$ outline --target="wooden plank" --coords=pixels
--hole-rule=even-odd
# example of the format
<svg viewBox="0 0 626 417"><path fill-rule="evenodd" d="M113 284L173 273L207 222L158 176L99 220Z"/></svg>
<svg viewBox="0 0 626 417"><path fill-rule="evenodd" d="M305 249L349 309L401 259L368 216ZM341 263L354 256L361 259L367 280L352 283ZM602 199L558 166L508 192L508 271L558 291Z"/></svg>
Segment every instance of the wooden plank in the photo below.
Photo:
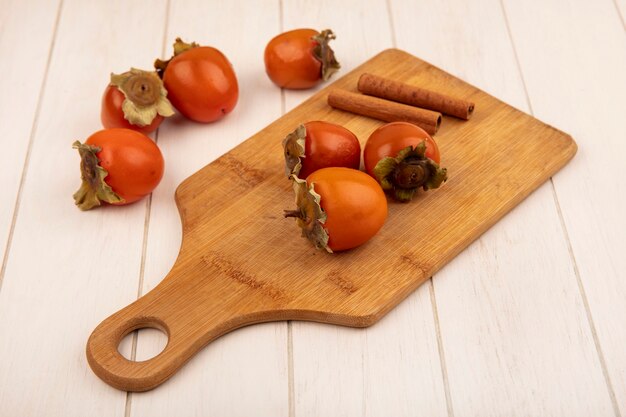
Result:
<svg viewBox="0 0 626 417"><path fill-rule="evenodd" d="M279 6L277 2L253 1L214 2L171 0L165 56L171 53L171 44L176 36L214 46L219 49L231 60L238 78L240 90L239 101L234 111L221 121L211 124L197 124L179 117L172 123L165 123L159 132L159 144L166 160L166 177L153 196L150 220L143 292L151 290L167 273L173 264L180 247L181 239L180 218L173 198L175 189L183 180L281 115L280 90L273 85L265 75L263 53L266 42L279 30ZM153 392L132 395L131 415L171 416L202 415L245 416L284 416L288 415L287 338L287 323L270 323L241 329L214 342L196 356L188 366L169 382ZM137 346L137 357L151 357L159 342L158 333L145 336L140 334Z"/></svg>
<svg viewBox="0 0 626 417"><path fill-rule="evenodd" d="M624 112L623 98L626 94L626 37L611 1L596 2L592 4L555 0L522 7L514 1L504 3L534 114L572 132L580 141L581 154L568 168L554 178L556 193L576 264L582 293L586 298L591 319L596 331L601 357L605 361L607 381L614 394L615 413L626 414L626 356L624 352L626 305L626 283L623 272L626 268L626 251L624 206L626 202L626 167L623 156L626 152L626 127L622 121ZM530 11L539 7L543 10L539 15ZM527 31L529 22L533 22L533 31ZM586 30L582 31L580 22L585 22ZM564 44L576 46L564 48Z"/></svg>
<svg viewBox="0 0 626 417"><path fill-rule="evenodd" d="M131 66L147 67L161 46L161 29L165 15L165 1L152 2L150 8L138 1L83 2L78 0L65 0L41 106L9 258L0 298L0 378L0 415L41 416L119 416L123 414L126 394L108 387L89 370L85 357L84 343L93 327L112 310L133 300L136 296L144 226L145 202L121 208L103 208L83 213L74 206L72 194L79 185L78 157L70 144L77 139L85 139L90 133L101 128L99 117L101 95L109 79L109 71L122 72ZM22 21L25 17L12 16Z"/></svg>
<svg viewBox="0 0 626 417"><path fill-rule="evenodd" d="M412 415L417 408L429 415L446 415L446 405L435 328L427 286L422 286L375 327L362 330L338 329L313 323L292 322L294 393L294 411L297 416L336 415ZM309 26L319 30L329 27L336 31L337 39L332 43L343 69L336 76L344 74L381 49L393 46L393 35L386 3L382 1L368 2L353 1L345 2L324 1L320 2L284 2L284 30ZM285 91L286 109L291 109L308 97L313 91Z"/></svg>
<svg viewBox="0 0 626 417"><path fill-rule="evenodd" d="M364 415L369 416L414 416L417 409L422 415L435 416L444 416L448 415L437 333L433 308L429 292L433 284L429 281L423 285L378 323L364 331L363 357Z"/></svg>
<svg viewBox="0 0 626 417"><path fill-rule="evenodd" d="M40 98L40 91L44 82L58 14L59 1L41 1L25 2L17 0L3 1L0 10L0 56L6 57L0 61L0 92L0 125L3 131L0 141L3 150L0 154L0 178L3 197L0 201L0 257L2 264L0 268L0 290L1 288L6 246L14 219L14 211L32 131Z"/></svg>
<svg viewBox="0 0 626 417"><path fill-rule="evenodd" d="M456 415L570 415L584 413L603 415L611 411L593 342L552 194L552 186L547 183L435 276L434 285L450 387L451 407ZM392 5L398 45L428 59L519 108L528 111L524 90L500 5L497 1L466 2L456 1L421 3L394 1ZM534 18L529 14L524 27L535 27Z"/></svg>

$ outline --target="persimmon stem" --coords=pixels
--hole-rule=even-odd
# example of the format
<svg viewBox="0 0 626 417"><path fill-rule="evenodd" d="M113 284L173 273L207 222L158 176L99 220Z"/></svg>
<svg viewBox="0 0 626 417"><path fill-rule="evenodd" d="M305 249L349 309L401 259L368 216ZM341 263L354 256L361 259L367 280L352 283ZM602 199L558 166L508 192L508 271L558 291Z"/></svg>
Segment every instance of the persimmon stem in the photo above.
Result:
<svg viewBox="0 0 626 417"><path fill-rule="evenodd" d="M304 216L301 210L284 210L284 217L286 218L293 217L301 219L304 219Z"/></svg>
<svg viewBox="0 0 626 417"><path fill-rule="evenodd" d="M80 166L81 170L81 185L78 191L73 195L76 205L82 210L88 210L100 205L103 201L109 203L119 203L125 201L122 197L115 193L111 187L103 180L108 176L108 172L99 164L100 161L96 154L101 151L100 147L80 143L78 140L73 143L73 148L78 150L81 160Z"/></svg>
<svg viewBox="0 0 626 417"><path fill-rule="evenodd" d="M394 174L394 182L398 188L409 189L416 188L422 186L427 180L430 174L426 161L422 160L407 160L400 163L396 168Z"/></svg>
<svg viewBox="0 0 626 417"><path fill-rule="evenodd" d="M125 98L122 104L122 109L125 119L131 124L142 127L150 125L158 115L168 117L174 115L174 110L171 104L167 98L167 93L161 80L155 72L145 71L132 68L130 71L120 74L111 74L111 80L110 85L115 87L123 94Z"/></svg>

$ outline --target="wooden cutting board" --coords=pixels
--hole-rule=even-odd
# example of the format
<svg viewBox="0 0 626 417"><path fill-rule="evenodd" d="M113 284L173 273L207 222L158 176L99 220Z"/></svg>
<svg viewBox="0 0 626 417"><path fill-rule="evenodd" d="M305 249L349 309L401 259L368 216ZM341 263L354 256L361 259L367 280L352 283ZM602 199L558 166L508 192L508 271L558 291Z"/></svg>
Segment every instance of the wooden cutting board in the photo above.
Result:
<svg viewBox="0 0 626 417"><path fill-rule="evenodd" d="M183 241L178 259L169 274L149 293L100 323L87 342L87 357L92 370L107 383L122 390L145 391L160 385L209 342L236 328L255 323L282 320L307 320L356 327L371 326L569 161L578 149L571 137L427 63L394 48L382 52L183 182L175 192L183 227ZM470 122L445 116L436 138L441 149L443 166L448 168L449 180L441 189L424 193L407 205L390 201L388 221L378 235L361 247L342 253L329 254L315 249L301 235L293 219L282 218L283 209L295 208L291 183L285 178L281 140L301 123L312 120L323 120L340 124L354 132L364 144L369 134L383 123L330 108L325 101L330 88L343 88L355 91L358 78L364 71L447 93L476 102L476 110ZM166 332L169 341L161 354L145 362L130 362L117 351L121 339L132 330L153 326Z"/></svg>

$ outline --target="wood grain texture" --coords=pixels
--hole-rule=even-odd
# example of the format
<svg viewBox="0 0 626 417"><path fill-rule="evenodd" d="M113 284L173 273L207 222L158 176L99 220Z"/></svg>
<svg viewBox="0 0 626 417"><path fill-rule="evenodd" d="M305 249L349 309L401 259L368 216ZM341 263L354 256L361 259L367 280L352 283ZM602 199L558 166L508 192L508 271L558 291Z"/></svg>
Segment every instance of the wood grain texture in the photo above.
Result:
<svg viewBox="0 0 626 417"><path fill-rule="evenodd" d="M0 181L3 197L0 201L0 258L4 261L7 242L14 217L15 206L31 135L33 131L40 94L43 85L59 7L59 1L40 1L26 2L14 0L2 2L0 9L0 56L8 58L0 60L0 92L0 125L3 130L0 140L0 145L3 150L0 154ZM15 16L29 16L29 20L15 19ZM0 268L0 289L2 284L2 272Z"/></svg>
<svg viewBox="0 0 626 417"><path fill-rule="evenodd" d="M610 402L576 280L552 193L552 184L545 184L435 276L433 281L450 388L451 406L455 415L497 416L606 414L611 412ZM419 4L397 1L392 4L400 46L429 58L522 110L529 111L523 84L507 32L506 22L498 1L481 1L477 3L454 1ZM423 38L418 42L414 41L412 22L424 14L433 17L419 27ZM529 14L528 22L535 21Z"/></svg>
<svg viewBox="0 0 626 417"><path fill-rule="evenodd" d="M624 163L626 128L622 120L624 113L623 99L626 94L626 37L613 5L608 1L591 4L563 1L553 1L546 4L535 3L527 9L507 0L505 6L534 114L561 126L565 126L581 140L581 157L553 180L580 281L580 289L588 304L589 319L596 329L600 358L604 358L608 386L614 394L615 413L626 414L626 356L623 351L626 338L626 259L625 218L626 197L626 167ZM535 30L527 34L525 22L531 19L536 22ZM590 31L582 31L579 23L583 19L589 23ZM541 16L531 16L530 10L542 8ZM563 44L576 44L576 50L563 48Z"/></svg>
<svg viewBox="0 0 626 417"><path fill-rule="evenodd" d="M145 210L145 204L98 210L82 214L74 205L71 195L79 185L79 157L70 145L76 139L83 140L100 126L99 113L101 95L109 80L109 71L121 72L131 66L147 67L160 47L159 29L165 17L165 1L153 2L149 10L139 1L86 2L65 0L63 7L34 139L9 258L0 298L0 416L123 416L126 395L105 385L90 371L85 359L84 341L92 329L114 306L121 307L136 298Z"/></svg>
<svg viewBox="0 0 626 417"><path fill-rule="evenodd" d="M176 115L176 120L169 120L159 130L158 143L166 161L166 174L163 181L153 194L147 241L143 293L153 289L173 265L180 248L182 233L180 219L173 196L176 188L184 179L223 154L281 115L281 93L266 76L262 56L265 43L279 31L279 11L277 2L257 1L232 1L221 3L171 0L165 54L171 53L171 44L176 36L214 46L222 51L232 63L238 79L240 90L239 102L233 112L220 122L211 124L197 124ZM206 415L229 416L286 416L288 412L287 343L287 323L279 322L245 328L217 340L194 358L194 366L185 367L176 377L156 391L131 395L130 416L185 416ZM157 351L158 335L145 335L140 332L137 343L137 357L152 357Z"/></svg>
<svg viewBox="0 0 626 417"><path fill-rule="evenodd" d="M168 378L204 345L225 333L248 324L286 319L315 321L358 327L373 324L566 163L575 154L576 146L569 136L518 111L430 65L399 50L387 50L356 69L186 180L177 188L176 198L183 225L183 239L179 256L168 276L148 294L105 320L94 330L87 344L88 360L95 373L114 387L136 391L151 389ZM352 251L331 256L318 252L303 240L284 239L294 231L294 224L280 217L282 210L292 198L290 183L283 178L280 139L303 120L313 117L342 124L364 139L380 122L329 109L325 102L330 88L356 88L357 77L364 71L440 89L444 92L473 100L478 110L471 124L447 119L438 142L450 172L455 173L440 192L426 194L410 205L392 204L387 225L372 241ZM165 330L170 339L163 353L150 361L130 363L116 351L120 338L136 328L156 326ZM514 141L521 128L528 135L523 142ZM301 271L307 271L306 280L301 278Z"/></svg>

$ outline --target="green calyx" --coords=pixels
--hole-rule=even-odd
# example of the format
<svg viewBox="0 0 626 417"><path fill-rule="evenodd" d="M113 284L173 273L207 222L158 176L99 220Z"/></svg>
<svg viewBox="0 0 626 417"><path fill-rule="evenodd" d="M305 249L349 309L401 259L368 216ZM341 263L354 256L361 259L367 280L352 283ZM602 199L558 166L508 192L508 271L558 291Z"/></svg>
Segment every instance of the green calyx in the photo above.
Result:
<svg viewBox="0 0 626 417"><path fill-rule="evenodd" d="M104 180L109 173L99 165L100 160L98 159L97 154L102 149L98 147L80 143L79 141L75 141L71 147L78 150L81 160L80 166L82 183L78 191L75 192L73 196L75 203L81 210L85 211L101 205L101 202L114 203L119 203L124 202L124 199L114 192L110 186Z"/></svg>
<svg viewBox="0 0 626 417"><path fill-rule="evenodd" d="M174 115L174 110L171 103L167 98L167 92L162 81L155 72L141 70L132 68L130 71L120 74L111 74L111 78L110 85L114 86L125 95L125 99L122 106L125 119L130 123L137 126L143 127L151 124L157 115L168 117Z"/></svg>
<svg viewBox="0 0 626 417"><path fill-rule="evenodd" d="M424 141L414 147L410 146L400 151L396 157L387 157L380 160L374 169L374 173L384 191L393 191L395 197L398 201L406 202L411 200L420 187L425 191L440 187L442 183L447 180L447 172L446 168L442 168L435 162L425 156L426 148Z"/></svg>
<svg viewBox="0 0 626 417"><path fill-rule="evenodd" d="M340 65L335 56L334 52L330 47L328 43L336 38L335 34L330 29L326 29L319 34L312 37L316 44L313 50L314 55L321 63L321 75L323 80L326 81L336 72L340 69Z"/></svg>
<svg viewBox="0 0 626 417"><path fill-rule="evenodd" d="M305 126L301 124L294 131L290 133L283 139L282 144L284 152L285 164L285 172L288 177L292 175L298 176L302 167L302 158L305 158L305 150L306 130Z"/></svg>
<svg viewBox="0 0 626 417"><path fill-rule="evenodd" d="M201 46L195 42L187 43L183 41L180 37L177 37L173 46L174 53L172 57L168 60L164 60L156 59L154 63L155 70L160 78L162 79L165 71L169 63L172 59L180 54L189 50Z"/></svg>
<svg viewBox="0 0 626 417"><path fill-rule="evenodd" d="M314 189L314 184L308 185L306 181L294 175L292 177L297 210L284 210L284 217L295 217L297 224L302 230L302 236L308 239L319 249L323 249L332 254L332 250L328 246L329 237L323 225L326 221L327 215L320 206L321 197Z"/></svg>

